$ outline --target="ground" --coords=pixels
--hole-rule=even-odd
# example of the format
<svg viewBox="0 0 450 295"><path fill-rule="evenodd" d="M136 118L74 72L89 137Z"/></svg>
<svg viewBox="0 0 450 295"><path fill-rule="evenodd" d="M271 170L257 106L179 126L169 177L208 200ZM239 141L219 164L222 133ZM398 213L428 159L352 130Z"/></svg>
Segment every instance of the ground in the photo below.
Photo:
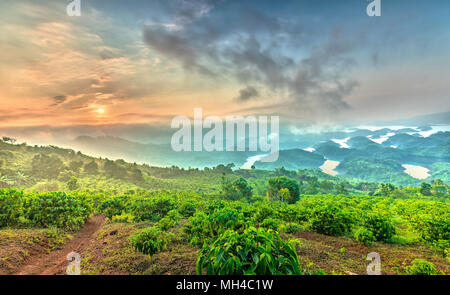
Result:
<svg viewBox="0 0 450 295"><path fill-rule="evenodd" d="M91 217L79 232L71 234L60 230L50 229L8 229L0 230L0 274L65 274L68 263L67 254L73 251L78 253L82 256L81 269L83 274L105 275L136 274L145 274L184 275L195 274L195 264L199 249L189 246L178 233L172 243L163 252L156 254L151 257L136 252L127 239L140 229L153 225L149 223L114 223L101 216ZM299 258L303 266L314 272L320 269L329 274L365 274L367 266L370 262L366 260L367 254L371 252L376 252L380 254L383 274L404 274L404 267L417 257L434 263L442 274L450 274L450 263L437 252L424 245L401 245L377 243L369 247L361 245L353 239L345 237L333 237L310 232L302 232L294 235L283 235L284 238L297 240L302 244L298 249Z"/></svg>

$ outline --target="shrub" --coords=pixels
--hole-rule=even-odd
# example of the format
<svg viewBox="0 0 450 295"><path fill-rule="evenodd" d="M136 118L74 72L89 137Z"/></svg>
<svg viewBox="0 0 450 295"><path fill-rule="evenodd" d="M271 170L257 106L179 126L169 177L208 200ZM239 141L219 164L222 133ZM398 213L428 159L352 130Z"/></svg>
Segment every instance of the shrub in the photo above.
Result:
<svg viewBox="0 0 450 295"><path fill-rule="evenodd" d="M163 218L167 213L175 208L176 203L174 199L170 197L162 196L163 197L151 198L144 198L136 199L131 206L131 212L135 217L136 221L151 221L156 222Z"/></svg>
<svg viewBox="0 0 450 295"><path fill-rule="evenodd" d="M277 233L267 229L250 227L241 233L231 230L226 231L222 234L210 245L205 244L199 253L196 266L196 271L200 276L206 269L206 274L211 275L252 275L250 274L262 275L301 274L300 265L295 248L291 243L283 241Z"/></svg>
<svg viewBox="0 0 450 295"><path fill-rule="evenodd" d="M414 259L411 266L407 266L406 269L407 273L411 275L437 275L438 273L436 266L432 263L421 259Z"/></svg>
<svg viewBox="0 0 450 295"><path fill-rule="evenodd" d="M0 227L10 226L18 223L23 210L23 192L13 191L15 190L0 189Z"/></svg>
<svg viewBox="0 0 450 295"><path fill-rule="evenodd" d="M154 227L142 230L137 234L129 238L131 245L138 251L142 253L150 256L159 252L165 249L170 241L172 234L162 231L157 227Z"/></svg>
<svg viewBox="0 0 450 295"><path fill-rule="evenodd" d="M48 227L53 226L60 228L65 228L74 230L79 228L83 225L86 218L88 218L92 211L92 207L90 203L81 196L66 195L68 194L57 192L59 193L48 193L29 196L24 205L27 209L26 217L32 225Z"/></svg>
<svg viewBox="0 0 450 295"><path fill-rule="evenodd" d="M277 219L269 218L267 219L266 219L259 225L262 227L267 228L265 229L277 230L280 225L281 225L281 221Z"/></svg>
<svg viewBox="0 0 450 295"><path fill-rule="evenodd" d="M337 236L342 235L349 231L354 222L350 215L341 209L335 206L329 205L328 206L324 206L314 209L311 215L311 228L316 231L320 233L328 235Z"/></svg>
<svg viewBox="0 0 450 295"><path fill-rule="evenodd" d="M189 223L184 226L183 230L188 236L191 245L202 246L205 242L210 243L220 234L229 229L237 231L242 231L246 226L245 220L243 214L238 211L239 210L228 208L224 208L220 209L216 209L209 215L203 212L197 212L189 219Z"/></svg>
<svg viewBox="0 0 450 295"><path fill-rule="evenodd" d="M391 239L396 232L395 227L390 219L386 216L376 213L372 213L365 216L363 220L363 224L366 228L372 232L377 242L378 241L387 241Z"/></svg>
<svg viewBox="0 0 450 295"><path fill-rule="evenodd" d="M125 211L127 209L127 205L129 201L129 197L127 196L120 196L109 199L103 201L98 208L99 211L104 214L107 218L111 219L115 216L122 215Z"/></svg>
<svg viewBox="0 0 450 295"><path fill-rule="evenodd" d="M114 222L121 223L128 223L133 221L134 217L134 216L128 213L124 213L120 215L116 215L112 217L112 221Z"/></svg>
<svg viewBox="0 0 450 295"><path fill-rule="evenodd" d="M280 233L281 232L290 234L294 234L302 231L302 227L299 224L295 223L285 223L281 225L280 225L278 229Z"/></svg>
<svg viewBox="0 0 450 295"><path fill-rule="evenodd" d="M354 234L355 239L359 242L367 246L371 246L376 240L376 239L373 233L368 229L364 227L360 227Z"/></svg>
<svg viewBox="0 0 450 295"><path fill-rule="evenodd" d="M173 210L169 212L168 213L168 214L158 222L155 226L159 227L160 229L165 231L170 229L177 225L179 221L181 218L181 216L177 210Z"/></svg>

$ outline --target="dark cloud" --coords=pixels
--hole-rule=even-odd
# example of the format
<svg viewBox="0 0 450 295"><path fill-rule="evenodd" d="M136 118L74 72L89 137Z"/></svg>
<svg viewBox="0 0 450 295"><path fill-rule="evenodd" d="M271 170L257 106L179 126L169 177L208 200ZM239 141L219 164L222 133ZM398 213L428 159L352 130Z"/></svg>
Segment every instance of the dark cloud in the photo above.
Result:
<svg viewBox="0 0 450 295"><path fill-rule="evenodd" d="M177 29L170 29L161 25L150 25L144 28L144 41L153 49L159 53L180 62L186 71L193 71L214 79L231 78L243 85L256 85L240 89L239 102L260 96L255 86L266 89L278 97L283 96L286 104L291 104L290 110L308 107L337 111L348 106L344 98L351 93L358 84L356 80L347 77L350 69L356 62L347 56L357 47L357 42L344 34L339 29L335 29L326 36L315 37L307 36L302 25L294 20L280 19L251 7L245 7L231 14L222 11L214 13L222 8L212 1L194 1L195 5L187 7L198 9L187 13L184 8L172 9L173 21L177 22L181 15L185 16L184 21L177 23ZM200 14L200 7L205 7ZM316 41L313 47L312 38Z"/></svg>
<svg viewBox="0 0 450 295"><path fill-rule="evenodd" d="M63 95L57 95L59 96L54 96L53 98L54 102L53 106L55 106L65 102L67 100L67 96Z"/></svg>
<svg viewBox="0 0 450 295"><path fill-rule="evenodd" d="M239 91L239 95L236 99L236 100L241 101L246 101L250 99L259 97L260 95L260 94L257 89L251 86L249 86Z"/></svg>

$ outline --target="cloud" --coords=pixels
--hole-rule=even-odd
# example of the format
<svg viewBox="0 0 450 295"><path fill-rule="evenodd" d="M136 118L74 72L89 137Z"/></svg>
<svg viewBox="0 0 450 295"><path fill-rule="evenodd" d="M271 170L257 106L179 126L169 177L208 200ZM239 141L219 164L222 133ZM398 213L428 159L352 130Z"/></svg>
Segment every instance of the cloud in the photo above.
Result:
<svg viewBox="0 0 450 295"><path fill-rule="evenodd" d="M251 86L249 86L239 91L239 95L236 99L236 100L241 101L246 101L250 99L259 97L260 95L260 94L257 89Z"/></svg>
<svg viewBox="0 0 450 295"><path fill-rule="evenodd" d="M304 25L294 20L277 18L255 8L245 5L239 10L234 9L232 14L219 4L215 3L199 14L192 13L188 22L178 23L180 10L169 11L168 19L180 29L173 30L161 25L149 25L144 28L144 41L153 50L169 59L178 61L187 72L194 72L215 81L233 80L240 87L238 101L246 101L252 98L262 99L276 97L282 99L283 110L296 113L300 110L307 112L314 110L333 113L349 107L345 100L346 96L352 93L359 84L357 80L350 77L351 69L357 63L348 56L358 47L357 40L345 35L338 27L329 32L328 37L308 35ZM269 95L261 97L256 88L264 90Z"/></svg>
<svg viewBox="0 0 450 295"><path fill-rule="evenodd" d="M67 96L63 95L57 95L59 96L54 96L53 98L54 102L53 106L55 106L63 103L67 100Z"/></svg>

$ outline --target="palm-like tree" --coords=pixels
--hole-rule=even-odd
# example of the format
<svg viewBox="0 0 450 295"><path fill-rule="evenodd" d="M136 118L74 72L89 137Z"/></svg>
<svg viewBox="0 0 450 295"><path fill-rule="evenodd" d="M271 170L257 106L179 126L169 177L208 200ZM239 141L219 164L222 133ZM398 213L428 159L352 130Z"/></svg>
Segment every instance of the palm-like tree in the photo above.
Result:
<svg viewBox="0 0 450 295"><path fill-rule="evenodd" d="M4 175L2 176L0 176L0 188L6 188L14 184L14 182L6 176Z"/></svg>
<svg viewBox="0 0 450 295"><path fill-rule="evenodd" d="M19 186L21 186L25 184L28 179L28 176L23 173L19 171L18 173L17 171L17 175L16 178Z"/></svg>

